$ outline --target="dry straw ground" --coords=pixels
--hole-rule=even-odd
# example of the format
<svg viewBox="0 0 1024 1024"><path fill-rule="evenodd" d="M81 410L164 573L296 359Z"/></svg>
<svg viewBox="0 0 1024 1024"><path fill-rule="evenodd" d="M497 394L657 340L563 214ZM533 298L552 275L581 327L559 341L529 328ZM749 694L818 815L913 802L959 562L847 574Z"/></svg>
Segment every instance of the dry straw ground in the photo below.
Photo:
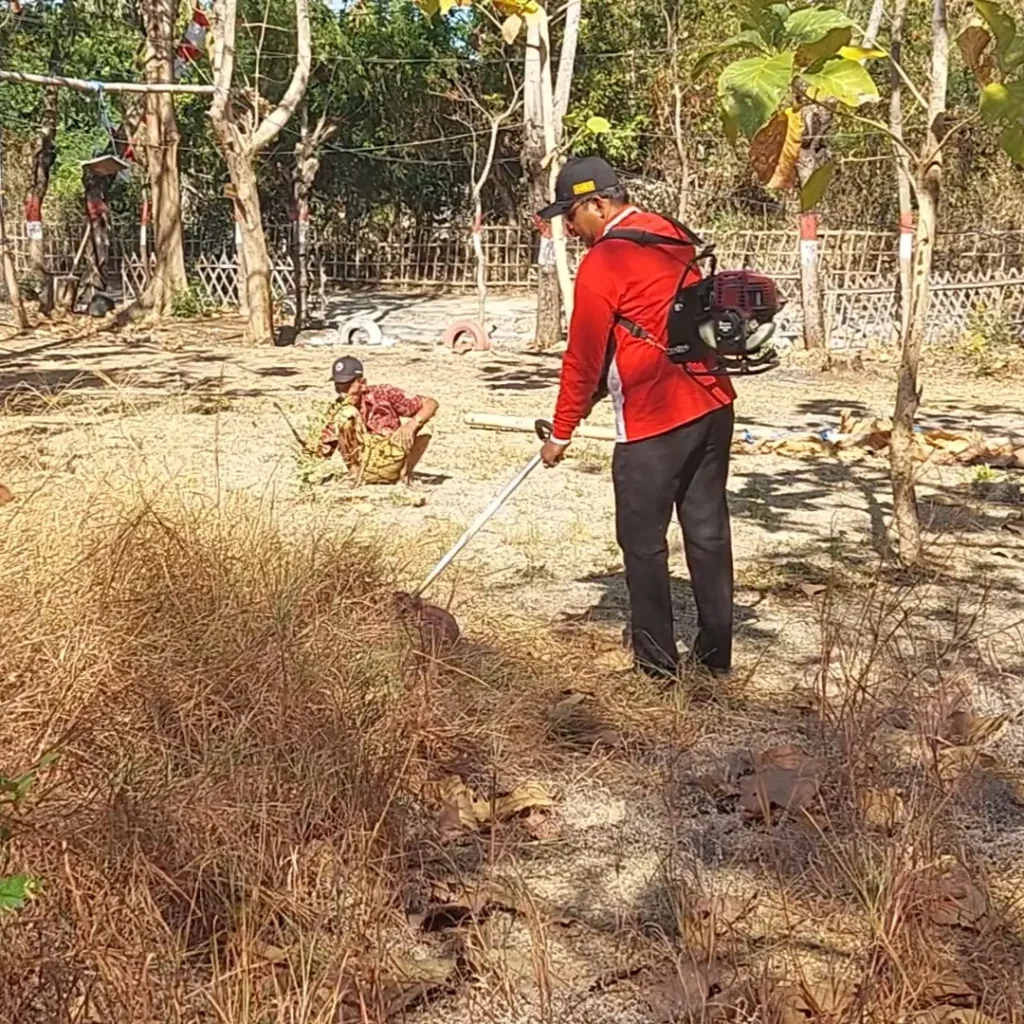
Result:
<svg viewBox="0 0 1024 1024"><path fill-rule="evenodd" d="M395 613L392 592L409 587L534 448L528 437L461 432L460 414L476 408L529 416L549 412L558 365L511 353L462 360L409 344L368 358L371 376L437 395L444 405L417 494L301 487L279 401L297 421L324 392L325 353L242 350L230 320L139 337L44 334L0 342L0 479L13 499L0 506L0 775L29 778L1 804L0 874L38 878L35 896L0 918L0 1021L128 1024L375 1024L386 1020L648 1024L657 1021L979 1024L1024 1021L1024 764L1021 532L1013 477L948 466L924 471L933 569L911 577L887 560L885 463L873 458L737 457L734 476L739 620L737 678L710 696L691 678L669 694L620 669L624 594L612 523L605 446L583 444L562 470L534 476L434 593L458 614L464 637L435 661L418 656L421 631ZM864 372L827 374L796 365L743 389L738 413L753 431L830 425L843 407L884 414L892 367L872 360ZM954 374L948 365L929 374L924 418L938 425L1021 433L1022 387ZM679 611L684 628L693 618L680 570Z"/></svg>

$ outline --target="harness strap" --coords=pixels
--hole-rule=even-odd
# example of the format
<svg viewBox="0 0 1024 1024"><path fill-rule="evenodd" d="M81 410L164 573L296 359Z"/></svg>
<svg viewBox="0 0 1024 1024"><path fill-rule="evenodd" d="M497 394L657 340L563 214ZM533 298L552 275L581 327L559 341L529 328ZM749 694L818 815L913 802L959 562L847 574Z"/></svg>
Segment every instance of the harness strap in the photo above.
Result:
<svg viewBox="0 0 1024 1024"><path fill-rule="evenodd" d="M624 326L631 335L636 338L650 341L654 341L653 337L640 325L617 312L614 315L615 323Z"/></svg>

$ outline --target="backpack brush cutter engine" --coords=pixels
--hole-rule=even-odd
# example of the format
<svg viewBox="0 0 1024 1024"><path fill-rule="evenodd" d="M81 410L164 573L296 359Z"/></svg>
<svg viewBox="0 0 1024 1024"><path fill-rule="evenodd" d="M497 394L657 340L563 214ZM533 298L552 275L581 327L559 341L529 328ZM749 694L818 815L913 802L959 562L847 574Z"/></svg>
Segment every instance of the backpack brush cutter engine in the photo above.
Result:
<svg viewBox="0 0 1024 1024"><path fill-rule="evenodd" d="M708 245L681 222L665 217L680 233L674 236L641 230L617 229L606 231L599 241L624 240L643 246L691 247L695 252L684 268L680 285L668 317L666 356L689 372L716 376L761 374L779 366L778 355L771 341L775 328L773 320L784 304L779 298L776 285L769 277L747 270L718 271L713 245ZM636 337L655 341L644 328L617 312L615 320ZM707 276L692 282L687 281L696 266L706 261L711 265Z"/></svg>
<svg viewBox="0 0 1024 1024"><path fill-rule="evenodd" d="M669 319L669 359L678 364L701 363L708 365L707 372L713 375L753 375L770 371L779 365L778 354L771 342L775 329L774 318L782 307L774 281L764 275L745 270L716 272L713 268L709 276L679 292Z"/></svg>

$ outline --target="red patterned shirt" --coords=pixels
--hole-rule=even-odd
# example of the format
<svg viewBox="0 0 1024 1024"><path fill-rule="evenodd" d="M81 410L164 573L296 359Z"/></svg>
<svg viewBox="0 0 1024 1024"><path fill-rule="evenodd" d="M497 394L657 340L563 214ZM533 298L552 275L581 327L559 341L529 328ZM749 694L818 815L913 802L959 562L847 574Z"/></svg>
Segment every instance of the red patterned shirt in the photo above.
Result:
<svg viewBox="0 0 1024 1024"><path fill-rule="evenodd" d="M420 396L408 396L401 389L388 385L366 386L360 394L356 404L369 431L376 434L387 436L395 432L401 425L401 419L415 417L423 407L425 399Z"/></svg>
<svg viewBox="0 0 1024 1024"><path fill-rule="evenodd" d="M401 427L401 419L415 417L423 407L425 400L422 396L408 396L401 389L388 385L371 385L364 388L354 403L370 433L388 437ZM320 453L326 457L334 451L338 443L338 425L332 422L325 427L321 439Z"/></svg>

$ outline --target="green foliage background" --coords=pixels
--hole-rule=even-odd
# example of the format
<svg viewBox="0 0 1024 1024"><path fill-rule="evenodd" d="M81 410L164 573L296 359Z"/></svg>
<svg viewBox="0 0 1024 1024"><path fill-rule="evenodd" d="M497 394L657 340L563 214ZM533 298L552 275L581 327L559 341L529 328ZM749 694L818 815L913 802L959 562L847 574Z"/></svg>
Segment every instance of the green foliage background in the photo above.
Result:
<svg viewBox="0 0 1024 1024"><path fill-rule="evenodd" d="M458 86L499 102L522 74L523 39L507 47L494 27L472 8L458 8L446 18L426 19L412 0L342 0L340 8L313 0L314 71L308 97L311 121L325 112L338 129L325 148L315 191L314 215L320 222L444 224L465 216L472 143ZM734 152L722 136L712 73L693 82L691 71L698 56L739 29L735 7L710 0L586 0L569 121L577 126L596 113L610 119L614 130L603 136L580 135L577 152L601 152L623 172L654 183L643 195L673 212L677 162L671 135L673 77L681 77L687 150L693 173L687 214L694 222L788 222L793 200L768 193L753 181L742 152ZM91 79L139 79L142 32L134 0L26 0L19 15L0 5L0 67L45 73L55 59L64 74ZM1024 226L1024 173L1012 167L989 132L963 131L948 152L945 225L950 228ZM843 121L831 142L843 160L822 212L831 226L887 228L896 222L895 182L889 142L868 127ZM207 97L176 100L181 134L180 154L189 234L229 238L231 210L221 195L227 176L206 120ZM240 75L273 102L284 91L293 67L294 11L288 0L240 0ZM48 219L77 214L82 199L78 162L106 143L94 97L61 90L59 154L46 211ZM9 202L15 209L24 190L37 131L42 89L0 84L0 120L4 133ZM500 135L496 166L484 196L488 219L513 223L523 216L520 115ZM259 169L267 222L285 220L297 118L261 159ZM927 83L928 0L911 0L905 62L916 82ZM975 110L978 87L953 52L950 98L953 109ZM115 215L127 227L137 220L141 173L137 173L115 193ZM680 25L680 58L675 69L667 52L666 18ZM887 65L881 60L871 67L882 96L881 120L889 90ZM870 0L849 0L842 8L859 24L866 22ZM970 14L968 0L952 0L950 14L953 29ZM909 107L911 141L923 131L923 115ZM205 58L188 73L191 80L210 81ZM108 97L115 122L123 113L122 98ZM190 7L181 3L180 29L189 21ZM556 53L562 25L556 16L553 27Z"/></svg>

